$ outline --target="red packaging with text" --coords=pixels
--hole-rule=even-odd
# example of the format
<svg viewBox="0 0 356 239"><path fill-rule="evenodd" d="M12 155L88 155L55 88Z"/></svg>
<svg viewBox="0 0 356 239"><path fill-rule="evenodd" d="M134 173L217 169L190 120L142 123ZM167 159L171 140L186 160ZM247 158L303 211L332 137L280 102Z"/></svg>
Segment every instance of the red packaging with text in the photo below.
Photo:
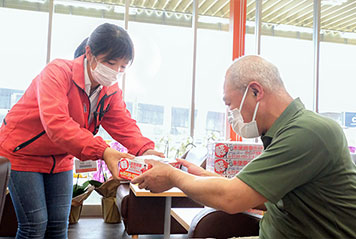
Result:
<svg viewBox="0 0 356 239"><path fill-rule="evenodd" d="M220 141L208 144L208 149L206 169L209 171L214 172L226 177L231 178L235 176L240 171L252 160L263 152L263 145L259 143L246 142L234 141Z"/></svg>
<svg viewBox="0 0 356 239"><path fill-rule="evenodd" d="M180 168L181 164L174 159L164 158L152 155L147 155L145 156L138 156L132 159L124 158L122 158L119 162L119 177L124 179L131 180L140 175L151 168L152 166L149 164L145 163L145 159L152 159L157 160L164 163L168 163L174 167L179 168Z"/></svg>

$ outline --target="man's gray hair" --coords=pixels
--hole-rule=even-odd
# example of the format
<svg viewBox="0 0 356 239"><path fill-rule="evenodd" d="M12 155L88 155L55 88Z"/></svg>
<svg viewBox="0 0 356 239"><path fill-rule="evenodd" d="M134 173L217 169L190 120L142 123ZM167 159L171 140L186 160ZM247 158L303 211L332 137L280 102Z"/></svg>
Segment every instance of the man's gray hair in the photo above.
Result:
<svg viewBox="0 0 356 239"><path fill-rule="evenodd" d="M284 89L284 85L282 81L277 67L268 61L261 57L256 55L250 55L241 57L234 61L227 71L226 80L228 80L235 85L237 89L244 91L249 83L252 81L256 81L262 85L266 89L264 90L272 91Z"/></svg>

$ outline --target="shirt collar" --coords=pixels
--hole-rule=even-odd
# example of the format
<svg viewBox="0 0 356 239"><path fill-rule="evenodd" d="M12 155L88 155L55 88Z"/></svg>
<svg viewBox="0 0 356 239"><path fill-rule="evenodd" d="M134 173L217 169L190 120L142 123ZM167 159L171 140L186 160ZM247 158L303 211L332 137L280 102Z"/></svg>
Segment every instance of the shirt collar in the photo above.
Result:
<svg viewBox="0 0 356 239"><path fill-rule="evenodd" d="M272 125L270 129L263 135L261 137L262 142L263 140L264 148L265 148L270 144L277 131L278 130L286 124L298 111L305 109L304 105L301 101L300 98L296 98L298 99L293 100L283 112Z"/></svg>
<svg viewBox="0 0 356 239"><path fill-rule="evenodd" d="M88 96L90 95L90 90L91 84L88 73L87 68L87 60L85 57L84 62L84 72L85 86L85 90Z"/></svg>

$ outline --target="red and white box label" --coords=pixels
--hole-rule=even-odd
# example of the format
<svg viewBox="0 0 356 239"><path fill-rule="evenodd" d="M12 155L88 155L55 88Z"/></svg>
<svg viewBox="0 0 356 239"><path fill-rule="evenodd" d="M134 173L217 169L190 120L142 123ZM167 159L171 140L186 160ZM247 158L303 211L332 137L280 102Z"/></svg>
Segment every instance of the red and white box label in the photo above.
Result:
<svg viewBox="0 0 356 239"><path fill-rule="evenodd" d="M208 144L208 148L207 161L206 167L208 171L214 172L229 178L233 177L240 171L252 160L263 152L263 145L258 143L243 142L237 141L223 141L221 142L215 142Z"/></svg>
<svg viewBox="0 0 356 239"><path fill-rule="evenodd" d="M140 175L151 168L152 166L146 163L145 164L145 159L152 159L157 160L164 163L168 163L172 165L173 167L180 168L181 164L174 159L162 158L152 155L146 155L144 156L138 156L132 159L124 158L122 158L119 162L119 177L126 179L131 180Z"/></svg>

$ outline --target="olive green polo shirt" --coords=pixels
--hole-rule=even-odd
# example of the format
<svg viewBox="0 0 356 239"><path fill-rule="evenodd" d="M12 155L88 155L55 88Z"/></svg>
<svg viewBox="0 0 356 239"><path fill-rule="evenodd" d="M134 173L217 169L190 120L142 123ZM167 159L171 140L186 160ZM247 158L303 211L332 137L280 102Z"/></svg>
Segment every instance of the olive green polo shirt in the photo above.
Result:
<svg viewBox="0 0 356 239"><path fill-rule="evenodd" d="M306 109L300 100L296 98L286 109L262 138L265 148L264 152L248 164L237 176L241 180L265 197L269 201L265 203L267 210L260 224L260 238L356 238L356 168L350 157L347 141L341 128L336 122Z"/></svg>

